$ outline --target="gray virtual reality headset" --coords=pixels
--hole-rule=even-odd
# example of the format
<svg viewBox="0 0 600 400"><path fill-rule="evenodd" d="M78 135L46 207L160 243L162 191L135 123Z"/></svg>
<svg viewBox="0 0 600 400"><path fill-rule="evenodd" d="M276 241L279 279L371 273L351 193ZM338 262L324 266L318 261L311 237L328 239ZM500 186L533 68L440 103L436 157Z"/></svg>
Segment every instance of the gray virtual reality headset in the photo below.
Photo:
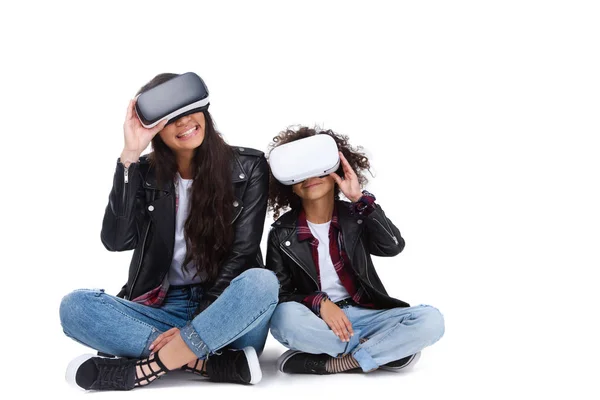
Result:
<svg viewBox="0 0 600 400"><path fill-rule="evenodd" d="M142 93L137 97L135 108L138 117L142 125L146 128L151 128L157 125L161 121L165 119L170 123L183 116L202 111L207 110L209 106L209 93L207 87L202 79L196 74L192 72L188 72L173 78Z"/></svg>
<svg viewBox="0 0 600 400"><path fill-rule="evenodd" d="M318 134L278 146L273 149L269 156L269 163L273 176L281 183L285 185L292 185L313 177L320 177L328 175L338 169L340 164L340 160L337 145L334 139L330 136L326 134Z"/></svg>

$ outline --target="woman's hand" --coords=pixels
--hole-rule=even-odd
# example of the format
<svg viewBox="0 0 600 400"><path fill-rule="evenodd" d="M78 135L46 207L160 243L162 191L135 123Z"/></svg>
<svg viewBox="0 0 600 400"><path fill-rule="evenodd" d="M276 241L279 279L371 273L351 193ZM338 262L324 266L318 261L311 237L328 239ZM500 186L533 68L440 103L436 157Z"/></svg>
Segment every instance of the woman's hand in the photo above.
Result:
<svg viewBox="0 0 600 400"><path fill-rule="evenodd" d="M362 193L360 185L358 178L356 174L342 153L343 152L339 152L340 158L343 168L344 176L344 180L338 175L334 172L329 175L336 181L336 182L343 194L352 202L356 202L362 197Z"/></svg>
<svg viewBox="0 0 600 400"><path fill-rule="evenodd" d="M321 317L338 337L344 342L349 342L350 338L354 334L352 326L345 313L334 303L326 298L321 305L320 311Z"/></svg>
<svg viewBox="0 0 600 400"><path fill-rule="evenodd" d="M163 347L178 335L180 331L179 328L171 328L171 329L163 333L156 338L152 343L149 348L149 350L155 353L159 351Z"/></svg>
<svg viewBox="0 0 600 400"><path fill-rule="evenodd" d="M140 121L135 113L135 100L131 100L128 107L125 121L123 125L125 143L121 158L121 162L137 162L141 154L148 146L155 135L164 128L168 121L165 119L152 128L144 128Z"/></svg>

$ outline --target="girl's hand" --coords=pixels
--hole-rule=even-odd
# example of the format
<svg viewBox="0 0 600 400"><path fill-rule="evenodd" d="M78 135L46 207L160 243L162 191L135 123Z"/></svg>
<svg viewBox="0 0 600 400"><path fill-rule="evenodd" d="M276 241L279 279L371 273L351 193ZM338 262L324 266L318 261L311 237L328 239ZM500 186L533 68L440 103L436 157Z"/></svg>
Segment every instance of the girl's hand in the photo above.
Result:
<svg viewBox="0 0 600 400"><path fill-rule="evenodd" d="M362 197L362 193L360 185L358 178L356 174L342 153L343 152L339 152L341 162L343 167L344 175L344 180L338 175L334 172L329 175L336 181L336 182L343 194L352 202L356 202Z"/></svg>
<svg viewBox="0 0 600 400"><path fill-rule="evenodd" d="M352 326L345 313L333 302L327 299L321 304L320 313L323 320L338 337L344 342L349 342L350 338L354 334Z"/></svg>

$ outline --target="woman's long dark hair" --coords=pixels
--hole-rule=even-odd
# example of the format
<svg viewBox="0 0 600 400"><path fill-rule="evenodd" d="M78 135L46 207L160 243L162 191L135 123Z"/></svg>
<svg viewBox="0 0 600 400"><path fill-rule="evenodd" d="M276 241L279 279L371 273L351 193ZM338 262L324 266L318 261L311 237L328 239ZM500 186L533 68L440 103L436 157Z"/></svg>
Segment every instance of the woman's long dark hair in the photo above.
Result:
<svg viewBox="0 0 600 400"><path fill-rule="evenodd" d="M231 177L231 166L233 158L233 151L216 129L209 113L207 109L203 113L205 118L204 139L201 145L196 149L192 162L193 179L189 215L185 223L184 232L187 248L184 264L186 269L193 265L196 269L196 274L203 270L207 273L209 280L213 281L217 276L221 264L229 254L233 240L234 231L231 222L233 211L233 187ZM177 165L174 153L157 134L152 140L153 151L149 156L151 166L155 169L159 185L168 187L175 177ZM158 75L140 89L138 94L146 91L177 76L177 74L164 73Z"/></svg>

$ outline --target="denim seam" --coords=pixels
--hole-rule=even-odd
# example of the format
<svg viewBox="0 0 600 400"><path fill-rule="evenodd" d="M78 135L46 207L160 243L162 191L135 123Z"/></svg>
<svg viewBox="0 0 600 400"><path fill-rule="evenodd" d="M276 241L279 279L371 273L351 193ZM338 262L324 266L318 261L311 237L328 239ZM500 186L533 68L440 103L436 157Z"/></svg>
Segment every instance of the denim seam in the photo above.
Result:
<svg viewBox="0 0 600 400"><path fill-rule="evenodd" d="M193 302L192 296L191 292L187 302L186 313L186 318L188 321L192 319L193 311L191 311L192 302Z"/></svg>
<svg viewBox="0 0 600 400"><path fill-rule="evenodd" d="M116 301L128 308L145 316L146 317L168 326L174 326L172 321L167 320L160 318L156 315L146 313L140 309L131 307L127 303L141 304L140 303L136 303L129 300L125 300L117 298ZM109 303L102 299L105 304L109 305L114 308L116 308ZM142 305L144 307L155 308L162 308L160 307L154 307ZM128 317L132 318L137 321L139 321L131 316L127 315ZM141 321L140 322L145 323ZM183 318L186 319L188 318ZM151 326L153 325L148 325Z"/></svg>
<svg viewBox="0 0 600 400"><path fill-rule="evenodd" d="M258 315L251 320L244 328L239 331L242 332L260 317L266 313L266 311L274 305L276 306L279 303L275 302L272 302L264 309L259 312ZM227 339L223 341L223 345L219 346L219 348L221 348L234 341L239 333L235 335L234 335L230 338Z"/></svg>
<svg viewBox="0 0 600 400"><path fill-rule="evenodd" d="M365 348L366 351L370 347L376 346L378 345L383 341L388 339L402 323L402 321L393 325L387 332L383 337L379 338L379 340L373 343L371 340L368 340L356 348Z"/></svg>
<svg viewBox="0 0 600 400"><path fill-rule="evenodd" d="M148 327L152 329L152 330L156 330L156 328L144 322L129 315L124 313L112 305L105 301L105 299L101 298L100 297L101 302L105 305L110 307L122 315L131 320Z"/></svg>
<svg viewBox="0 0 600 400"><path fill-rule="evenodd" d="M95 289L85 288L81 288L73 290L73 292L91 292L98 296L105 293L105 290L96 288Z"/></svg>
<svg viewBox="0 0 600 400"><path fill-rule="evenodd" d="M337 356L338 357L342 357L350 353L352 353L353 355L354 350L359 348L361 344L360 342L360 338L356 340L357 343L353 346L355 347L349 348L352 343L352 336L349 341L345 344L344 351ZM355 331L355 336L359 333Z"/></svg>
<svg viewBox="0 0 600 400"><path fill-rule="evenodd" d="M142 349L139 358L145 358L147 349L149 354L151 351L149 348L150 344L152 343L150 339L151 339L154 333L159 331L155 328L153 328L151 332L149 334L146 340L146 343Z"/></svg>

